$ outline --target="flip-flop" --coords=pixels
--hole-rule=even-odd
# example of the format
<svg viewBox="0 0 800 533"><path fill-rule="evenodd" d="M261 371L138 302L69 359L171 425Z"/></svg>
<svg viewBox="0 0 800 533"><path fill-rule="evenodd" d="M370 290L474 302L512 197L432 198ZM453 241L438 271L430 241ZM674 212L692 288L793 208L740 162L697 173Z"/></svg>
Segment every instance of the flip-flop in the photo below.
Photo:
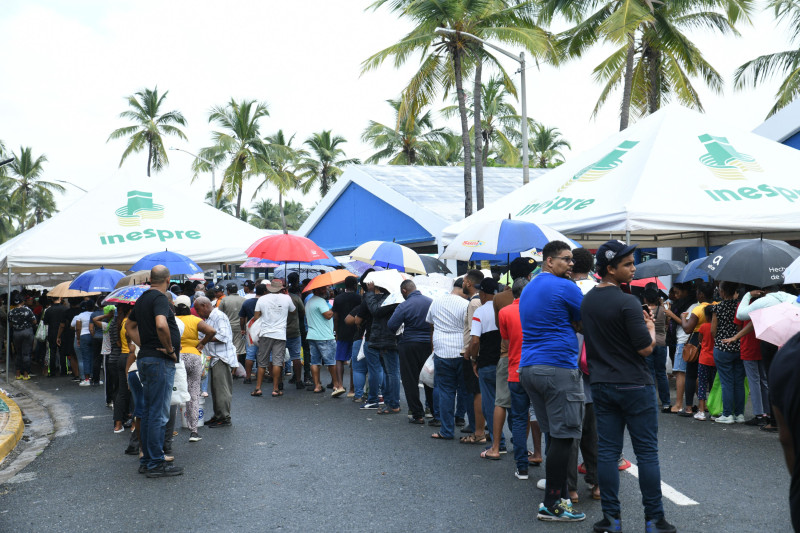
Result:
<svg viewBox="0 0 800 533"><path fill-rule="evenodd" d="M486 444L487 442L486 435L478 436L473 433L467 436L460 439L460 442L466 444Z"/></svg>
<svg viewBox="0 0 800 533"><path fill-rule="evenodd" d="M258 397L262 396L263 394L261 390L259 389L257 389L251 392L251 396Z"/></svg>
<svg viewBox="0 0 800 533"><path fill-rule="evenodd" d="M449 438L441 436L439 433L435 433L431 435L431 438L438 440L453 440L453 437L449 437Z"/></svg>
<svg viewBox="0 0 800 533"><path fill-rule="evenodd" d="M494 456L488 455L489 450L485 450L480 453L480 457L485 459L494 460L496 461L501 459L499 455L498 456Z"/></svg>
<svg viewBox="0 0 800 533"><path fill-rule="evenodd" d="M283 395L283 392L281 391L272 391L271 396L274 397L278 397Z"/></svg>
<svg viewBox="0 0 800 533"><path fill-rule="evenodd" d="M324 388L323 388L319 390L313 390L313 393L323 393L327 390Z"/></svg>

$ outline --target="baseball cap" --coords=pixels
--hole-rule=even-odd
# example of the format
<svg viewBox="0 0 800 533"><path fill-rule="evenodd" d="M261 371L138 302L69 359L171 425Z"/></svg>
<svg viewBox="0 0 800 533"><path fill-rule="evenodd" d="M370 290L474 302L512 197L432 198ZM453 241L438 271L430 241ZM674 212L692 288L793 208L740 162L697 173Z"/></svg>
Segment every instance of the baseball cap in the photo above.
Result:
<svg viewBox="0 0 800 533"><path fill-rule="evenodd" d="M212 290L215 292L224 292L225 290L221 284L218 284L214 286Z"/></svg>
<svg viewBox="0 0 800 533"><path fill-rule="evenodd" d="M477 289L485 293L490 294L497 294L499 285L497 281L490 277L484 277Z"/></svg>
<svg viewBox="0 0 800 533"><path fill-rule="evenodd" d="M250 280L245 280L243 283L243 287L252 289L253 287L254 289L255 285L254 281Z"/></svg>
<svg viewBox="0 0 800 533"><path fill-rule="evenodd" d="M511 262L509 268L512 279L516 279L525 277L532 273L537 268L537 263L535 259L528 257L518 257Z"/></svg>
<svg viewBox="0 0 800 533"><path fill-rule="evenodd" d="M227 293L228 292L234 292L238 291L238 286L234 283L228 283L226 286Z"/></svg>
<svg viewBox="0 0 800 533"><path fill-rule="evenodd" d="M11 302L13 305L17 305L21 303L22 303L22 297L19 295L15 295L11 297Z"/></svg>
<svg viewBox="0 0 800 533"><path fill-rule="evenodd" d="M284 285L282 281L278 279L273 279L267 286L267 290L271 293L277 293L284 289Z"/></svg>
<svg viewBox="0 0 800 533"><path fill-rule="evenodd" d="M637 245L630 245L618 240L612 240L605 243L599 247L596 253L596 267L598 271L604 269L617 257L623 257L633 252Z"/></svg>
<svg viewBox="0 0 800 533"><path fill-rule="evenodd" d="M192 306L191 301L189 297L185 295L181 295L181 296L176 297L174 301L175 306L182 305L180 304L184 305L189 308Z"/></svg>

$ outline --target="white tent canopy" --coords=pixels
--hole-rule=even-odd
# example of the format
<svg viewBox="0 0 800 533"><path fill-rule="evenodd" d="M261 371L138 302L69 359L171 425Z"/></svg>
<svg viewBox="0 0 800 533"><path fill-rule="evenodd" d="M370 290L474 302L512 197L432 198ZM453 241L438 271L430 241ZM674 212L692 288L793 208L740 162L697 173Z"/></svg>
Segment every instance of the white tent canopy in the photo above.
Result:
<svg viewBox="0 0 800 533"><path fill-rule="evenodd" d="M166 249L186 255L202 266L215 266L221 263L242 262L245 258L245 251L255 240L275 232L259 229L204 203L188 200L184 192L166 186L154 177L136 180L114 179L91 191L69 207L49 219L0 246L0 270L5 271L10 267L12 273L78 272L102 266L126 271L144 255Z"/></svg>
<svg viewBox="0 0 800 533"><path fill-rule="evenodd" d="M763 235L775 238L798 238L800 230L800 152L750 132L727 125L677 105L664 108L551 171L537 180L509 194L469 217L444 229L442 239L446 244L466 226L477 221L510 217L548 225L586 244L602 242L611 238L624 238L629 231L632 241L657 246L699 246L724 243L738 237Z"/></svg>

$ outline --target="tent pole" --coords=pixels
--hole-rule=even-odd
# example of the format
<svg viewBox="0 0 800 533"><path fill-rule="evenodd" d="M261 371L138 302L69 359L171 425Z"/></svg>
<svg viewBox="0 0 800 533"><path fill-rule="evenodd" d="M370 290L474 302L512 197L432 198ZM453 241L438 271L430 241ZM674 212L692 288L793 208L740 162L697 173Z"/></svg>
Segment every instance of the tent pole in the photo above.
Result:
<svg viewBox="0 0 800 533"><path fill-rule="evenodd" d="M626 230L626 236L625 234L626 244L629 245L630 245L631 241L631 235L630 230Z"/></svg>
<svg viewBox="0 0 800 533"><path fill-rule="evenodd" d="M6 377L7 385L10 381L10 328L8 324L6 326L6 344L5 348L6 352L6 363L5 367L6 373ZM10 312L11 286L11 269L10 265L7 265L7 317Z"/></svg>

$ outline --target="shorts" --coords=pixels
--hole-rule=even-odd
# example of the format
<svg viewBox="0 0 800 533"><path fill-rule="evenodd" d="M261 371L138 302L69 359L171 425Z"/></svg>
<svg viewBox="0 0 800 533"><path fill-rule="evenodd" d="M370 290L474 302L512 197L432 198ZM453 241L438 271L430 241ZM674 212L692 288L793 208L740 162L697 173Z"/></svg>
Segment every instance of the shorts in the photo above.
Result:
<svg viewBox="0 0 800 533"><path fill-rule="evenodd" d="M336 348L335 361L350 361L352 354L353 342L343 341L336 341Z"/></svg>
<svg viewBox="0 0 800 533"><path fill-rule="evenodd" d="M465 387L469 394L476 395L481 393L480 388L479 381L473 369L472 361L462 358L463 362L463 375Z"/></svg>
<svg viewBox="0 0 800 533"><path fill-rule="evenodd" d="M501 357L497 363L496 372L496 388L495 405L507 409L511 409L511 395L508 383L508 357Z"/></svg>
<svg viewBox="0 0 800 533"><path fill-rule="evenodd" d="M282 366L284 361L286 349L286 341L267 337L260 337L259 339L257 363L259 367L268 368L270 364L270 354L273 366Z"/></svg>
<svg viewBox="0 0 800 533"><path fill-rule="evenodd" d="M557 367L546 365L535 365L521 368L520 382L528 394L537 415L539 424L543 433L548 433L554 438L580 439L585 408L585 396L583 388L583 382L580 370Z"/></svg>
<svg viewBox="0 0 800 533"><path fill-rule="evenodd" d="M302 344L300 335L296 337L286 339L286 348L288 349L290 361L294 361L301 360L301 346Z"/></svg>
<svg viewBox="0 0 800 533"><path fill-rule="evenodd" d="M308 339L310 354L310 364L319 366L320 365L331 366L335 364L336 342L333 340L316 340Z"/></svg>
<svg viewBox="0 0 800 533"><path fill-rule="evenodd" d="M252 345L248 344L246 347L246 360L256 362L257 360L257 356L259 348L258 345Z"/></svg>
<svg viewBox="0 0 800 533"><path fill-rule="evenodd" d="M684 349L685 343L680 343L682 344L677 344L673 364L673 372L686 372L686 362L683 360L682 355Z"/></svg>

